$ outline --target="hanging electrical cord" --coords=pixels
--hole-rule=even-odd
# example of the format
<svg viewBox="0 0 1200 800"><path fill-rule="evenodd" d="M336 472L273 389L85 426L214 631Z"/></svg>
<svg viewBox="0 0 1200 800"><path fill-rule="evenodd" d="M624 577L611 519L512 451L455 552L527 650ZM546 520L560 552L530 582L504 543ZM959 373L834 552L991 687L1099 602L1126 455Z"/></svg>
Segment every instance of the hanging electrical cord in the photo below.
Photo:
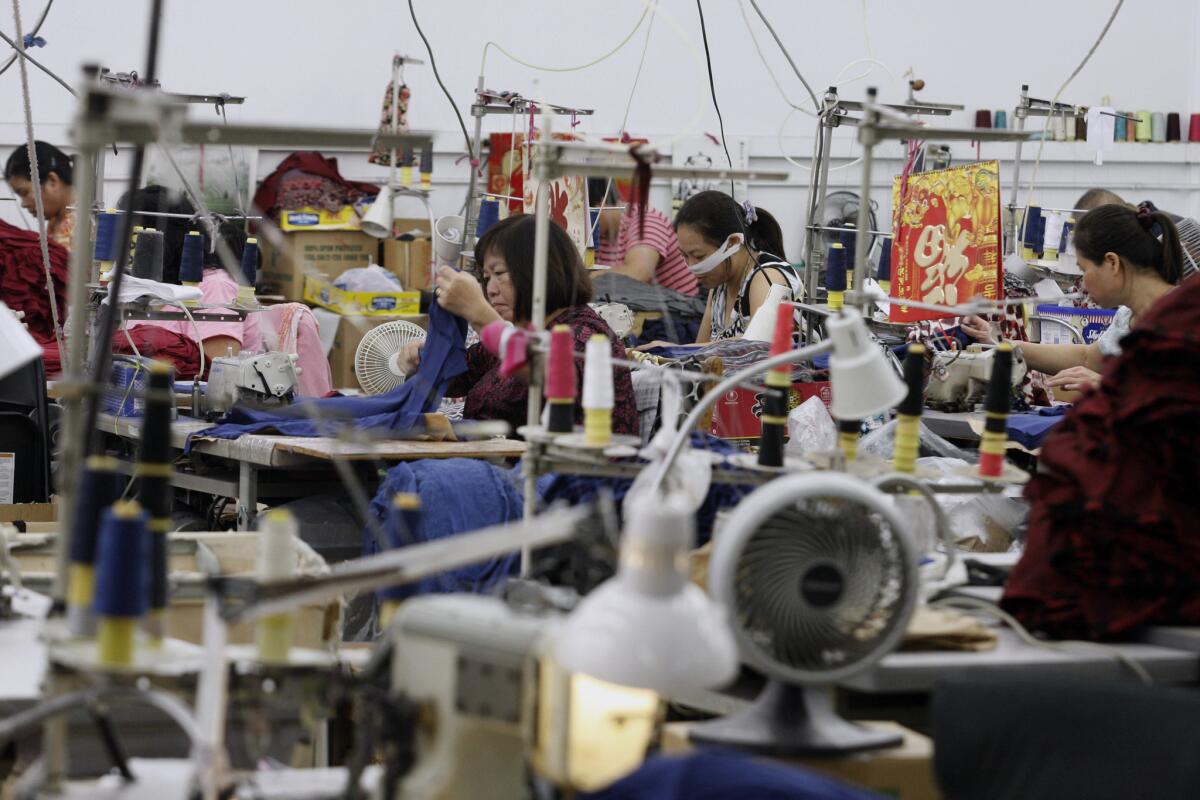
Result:
<svg viewBox="0 0 1200 800"><path fill-rule="evenodd" d="M785 116L777 134L777 142L782 156L788 163L801 169L808 170L812 167L797 161L790 157L786 152L783 140L783 135L787 125L795 112L807 113L802 109L794 108ZM862 156L861 156L845 164L830 167L828 171L833 171L846 169L856 165L862 161Z"/></svg>
<svg viewBox="0 0 1200 800"><path fill-rule="evenodd" d="M745 9L744 0L739 0L738 8L748 32L755 50L759 57L772 82L787 105L794 110L815 118L817 114L802 107L790 99L771 67L762 50Z"/></svg>
<svg viewBox="0 0 1200 800"><path fill-rule="evenodd" d="M18 46L17 42L1 31L0 32L0 38L12 47L16 52L18 58L23 61L27 61L37 67L67 90L72 96L76 96L75 90L66 82L56 74L25 51L24 47ZM18 31L18 38L22 39L22 45L24 36Z"/></svg>
<svg viewBox="0 0 1200 800"><path fill-rule="evenodd" d="M696 0L696 4L699 18L710 90L713 104L719 123L721 138L721 143L725 153L730 170L734 169L731 157L727 144L724 124L715 89L711 58L701 0ZM734 197L734 180L730 178L730 196Z"/></svg>
<svg viewBox="0 0 1200 800"><path fill-rule="evenodd" d="M651 5L647 4L632 30L614 47L602 55L583 64L559 67L540 65L528 62L514 55L493 40L485 43L482 56L479 74L486 75L486 62L489 49L493 48L513 61L528 68L545 72L568 72L584 70L603 62L621 50L632 39L651 12Z"/></svg>
<svg viewBox="0 0 1200 800"><path fill-rule="evenodd" d="M53 5L54 0L48 0L38 20L29 35L36 36L39 32L47 17L49 12ZM19 56L14 52L0 67L0 75L4 74L12 65Z"/></svg>
<svg viewBox="0 0 1200 800"><path fill-rule="evenodd" d="M821 111L821 105L811 87L802 75L782 41L769 21L759 7L756 0L750 0L750 4L772 36L794 72L805 88L808 92L817 112Z"/></svg>
<svg viewBox="0 0 1200 800"><path fill-rule="evenodd" d="M1084 68L1105 38L1123 5L1126 0L1117 0L1116 4L1107 21L1096 40L1077 67L1057 90L1050 103L1051 111L1046 118L1030 178L1026 206L1034 205L1035 189L1036 181L1043 153L1047 135L1053 120L1059 99L1062 94Z"/></svg>
<svg viewBox="0 0 1200 800"><path fill-rule="evenodd" d="M20 61L19 68L22 92L23 108L31 175L31 191L34 197L41 255L46 279L46 290L48 294L55 340L59 353L64 353L62 330L52 269L50 261L47 225L43 201L41 177L38 163L32 117L31 103L21 21L19 0L12 0L14 23L19 45L15 48Z"/></svg>
<svg viewBox="0 0 1200 800"><path fill-rule="evenodd" d="M473 153L472 141L458 107L451 94L443 82L437 67L435 58L429 41L423 32L416 15L412 0L408 0L408 6L413 23L425 46L436 81L449 102L455 114L465 141L467 154ZM470 168L475 169L474 164Z"/></svg>

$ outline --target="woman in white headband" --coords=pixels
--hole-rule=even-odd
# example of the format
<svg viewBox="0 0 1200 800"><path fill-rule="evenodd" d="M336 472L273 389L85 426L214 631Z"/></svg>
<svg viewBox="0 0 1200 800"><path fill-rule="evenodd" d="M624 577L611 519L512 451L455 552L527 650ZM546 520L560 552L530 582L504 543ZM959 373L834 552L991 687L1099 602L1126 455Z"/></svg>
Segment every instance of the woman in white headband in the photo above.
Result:
<svg viewBox="0 0 1200 800"><path fill-rule="evenodd" d="M740 205L729 195L716 191L706 191L693 196L680 209L675 218L676 233L688 267L697 277L702 291L708 291L708 301L696 343L741 337L754 313L767 298L773 283L789 289L785 301L795 300L800 279L785 258L780 226L770 214L749 204Z"/></svg>

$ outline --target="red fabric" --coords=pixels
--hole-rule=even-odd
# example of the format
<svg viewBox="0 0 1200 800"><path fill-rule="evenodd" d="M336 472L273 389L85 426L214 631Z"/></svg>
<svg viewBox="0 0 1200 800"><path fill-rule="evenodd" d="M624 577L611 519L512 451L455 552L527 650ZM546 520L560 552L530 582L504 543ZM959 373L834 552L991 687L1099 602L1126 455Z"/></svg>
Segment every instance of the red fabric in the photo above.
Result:
<svg viewBox="0 0 1200 800"><path fill-rule="evenodd" d="M494 419L507 421L514 431L527 423L528 385L514 376L505 378L500 375L500 360L485 349L480 342L467 349L467 373L451 383L446 394L451 397L465 395L464 419ZM624 348L613 332L598 314L586 305L569 307L553 323L571 327L574 350L582 353L592 334L601 333L610 338L614 358L625 359ZM639 420L629 369L623 366L614 366L613 433L635 435L639 433ZM583 359L575 359L576 385L582 386ZM577 399L575 411L576 423L583 423L582 407Z"/></svg>
<svg viewBox="0 0 1200 800"><path fill-rule="evenodd" d="M1122 356L1108 360L1100 388L1086 395L1044 441L1038 472L1025 492L1032 505L1025 553L1009 579L1002 604L1027 626L1059 638L1112 638L1144 624L1200 624L1200 528L1197 523L1197 486L1200 481L1200 277L1193 276L1159 301L1122 342Z"/></svg>
<svg viewBox="0 0 1200 800"><path fill-rule="evenodd" d="M152 326L141 326L128 331L137 349L137 353L144 357L167 361L174 365L176 380L189 380L195 377L199 371L199 349L194 340L170 329ZM124 331L118 331L114 336L112 342L112 350L115 354L136 355Z"/></svg>
<svg viewBox="0 0 1200 800"><path fill-rule="evenodd" d="M269 175L265 178L254 196L254 205L263 213L278 219L278 197L281 179L288 171L297 170L332 181L349 193L376 196L380 187L373 184L350 181L343 178L339 172L336 158L326 158L317 152L298 152L290 155Z"/></svg>
<svg viewBox="0 0 1200 800"><path fill-rule="evenodd" d="M47 291L38 233L18 228L0 220L0 299L13 310L25 312L24 321L33 337L44 346L55 341L50 300ZM65 317L67 308L66 289L69 255L67 250L50 239L49 244L49 257L61 323ZM57 347L45 366L50 374L50 360L57 361Z"/></svg>

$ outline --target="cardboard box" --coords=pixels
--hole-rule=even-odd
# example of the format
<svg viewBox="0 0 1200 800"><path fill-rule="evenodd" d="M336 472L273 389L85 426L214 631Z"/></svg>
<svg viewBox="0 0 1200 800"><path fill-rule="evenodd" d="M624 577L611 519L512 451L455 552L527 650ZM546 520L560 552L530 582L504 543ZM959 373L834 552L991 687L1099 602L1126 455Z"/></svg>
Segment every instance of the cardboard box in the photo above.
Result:
<svg viewBox="0 0 1200 800"><path fill-rule="evenodd" d="M281 295L289 301L303 301L305 276L312 275L330 281L348 269L368 266L379 261L379 240L361 232L345 231L304 231L285 235L291 255L273 247L267 240L262 242L262 266L259 279L259 293L270 295Z"/></svg>
<svg viewBox="0 0 1200 800"><path fill-rule="evenodd" d="M933 772L933 741L927 737L893 722L865 722L868 727L898 732L903 736L902 744L897 747L837 758L772 758L776 762L812 770L860 787L875 791L898 800L936 800L941 797ZM689 723L672 723L663 727L662 752L669 755L688 751L693 748L688 738Z"/></svg>
<svg viewBox="0 0 1200 800"><path fill-rule="evenodd" d="M415 315L420 313L421 292L417 291L387 292L354 292L341 289L331 283L305 275L304 301L311 303L344 315L381 316L394 317L402 315Z"/></svg>
<svg viewBox="0 0 1200 800"><path fill-rule="evenodd" d="M758 394L751 389L739 388L728 393L714 404L710 433L722 439L755 439L761 437L761 425L762 401ZM788 405L789 411L814 396L819 396L829 409L832 398L831 384L826 381L792 384Z"/></svg>
<svg viewBox="0 0 1200 800"><path fill-rule="evenodd" d="M433 257L430 238L420 238L409 241L394 239L384 240L382 248L382 266L396 274L406 290L427 290L432 288L430 267ZM429 219L406 218L394 220L393 229L397 236L419 230L428 234L430 230Z"/></svg>
<svg viewBox="0 0 1200 800"><path fill-rule="evenodd" d="M309 207L281 212L279 224L281 230L288 232L306 230L313 231L322 230L361 231L361 220L371 206L371 202L364 202L360 204L344 206L336 211L331 211Z"/></svg>
<svg viewBox="0 0 1200 800"><path fill-rule="evenodd" d="M44 503L0 504L0 523L13 523L17 522L38 523L56 522L58 518L58 508L55 502Z"/></svg>
<svg viewBox="0 0 1200 800"><path fill-rule="evenodd" d="M410 315L385 317L371 316L343 316L338 325L329 357L333 385L335 389L360 389L354 370L354 358L357 347L368 331L380 325L399 319L410 321L426 329L428 322L428 315Z"/></svg>

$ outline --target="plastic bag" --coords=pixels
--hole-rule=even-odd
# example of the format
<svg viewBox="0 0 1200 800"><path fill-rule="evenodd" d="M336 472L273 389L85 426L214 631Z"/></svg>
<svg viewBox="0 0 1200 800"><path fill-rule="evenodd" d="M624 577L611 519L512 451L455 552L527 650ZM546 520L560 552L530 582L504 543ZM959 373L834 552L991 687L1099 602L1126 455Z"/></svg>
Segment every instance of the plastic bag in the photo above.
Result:
<svg viewBox="0 0 1200 800"><path fill-rule="evenodd" d="M789 439L785 447L786 454L797 456L812 452L828 452L837 448L837 427L823 401L818 397L811 397L789 412L787 424Z"/></svg>
<svg viewBox="0 0 1200 800"><path fill-rule="evenodd" d="M972 464L978 463L978 454L963 450L938 435L922 424L920 428L919 451L920 456L956 459ZM897 420L893 420L868 433L859 440L858 449L859 453L867 453L885 459L891 459L894 452L894 440Z"/></svg>
<svg viewBox="0 0 1200 800"><path fill-rule="evenodd" d="M354 292L396 292L403 291L402 284L396 275L380 266L373 264L367 267L348 269L335 279L334 286L345 291Z"/></svg>

